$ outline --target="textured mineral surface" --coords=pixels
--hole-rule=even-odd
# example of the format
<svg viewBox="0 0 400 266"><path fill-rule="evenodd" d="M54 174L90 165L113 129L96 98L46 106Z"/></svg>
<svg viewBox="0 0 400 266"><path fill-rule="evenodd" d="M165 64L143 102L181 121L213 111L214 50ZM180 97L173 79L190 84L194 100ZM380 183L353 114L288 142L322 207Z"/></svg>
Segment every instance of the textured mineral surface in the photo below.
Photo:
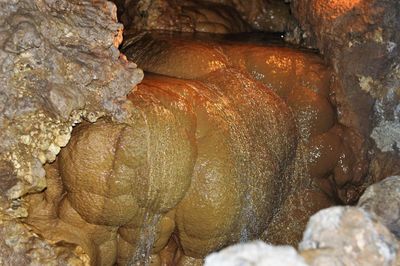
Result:
<svg viewBox="0 0 400 266"><path fill-rule="evenodd" d="M89 265L89 257L84 252L81 247L68 243L62 242L53 242L43 239L30 231L30 230L20 223L14 220L0 220L0 265L72 265Z"/></svg>
<svg viewBox="0 0 400 266"><path fill-rule="evenodd" d="M0 139L0 146L0 221L28 215L24 203L20 197L26 194L43 190L46 186L45 172L41 164L54 161L61 147L66 145L70 137L72 126L84 119L94 122L99 116L107 115L116 120L122 120L127 116L124 107L126 94L131 91L142 78L142 71L119 54L118 47L122 39L122 25L117 23L115 6L107 1L49 1L8 1L1 0L0 5ZM13 261L3 261L5 265L30 259L39 263L41 258L48 259L51 254L52 243L41 243L41 238L32 236L23 226L10 226L11 222L1 224L7 234L0 233L1 242L7 243L4 250L19 249L14 253ZM19 234L21 238L16 238L15 243L25 243L32 242L34 246L43 246L43 253L32 254L35 258L29 258L19 246L10 243L7 239Z"/></svg>
<svg viewBox="0 0 400 266"><path fill-rule="evenodd" d="M272 246L260 241L253 241L255 242L243 243L234 245L215 253L213 253L207 256L204 266L266 266L270 265L277 266L307 266L304 260L292 246Z"/></svg>
<svg viewBox="0 0 400 266"><path fill-rule="evenodd" d="M309 264L313 266L332 265L363 265L367 266L382 265L393 266L398 265L399 243L396 238L379 220L376 216L359 208L353 207L332 207L321 211L311 217L304 233L302 242L299 245L299 250Z"/></svg>
<svg viewBox="0 0 400 266"><path fill-rule="evenodd" d="M361 208L355 207L333 207L320 211L311 217L304 233L303 239L299 246L299 251L287 246L272 246L260 241L237 244L226 248L218 252L208 255L205 260L205 266L230 265L252 265L259 266L280 265L285 266L289 265L332 266L344 265L349 266L374 266L378 265L393 266L399 265L400 260L399 243L395 236L385 226L382 222L382 218ZM393 178L389 178L387 182L380 183L380 189L390 183L394 182ZM370 198L371 192L367 192L365 196ZM393 199L398 204L399 200Z"/></svg>
<svg viewBox="0 0 400 266"><path fill-rule="evenodd" d="M359 164L347 141L352 131L336 122L335 108L329 97L331 93L331 71L317 54L309 51L297 50L277 44L254 44L216 40L212 41L186 35L175 35L156 32L149 32L140 36L126 37L127 44L123 50L127 56L146 71L184 79L198 79L216 70L234 68L247 72L256 80L264 84L266 90L270 89L279 95L290 107L295 117L299 138L299 143L290 185L292 192L266 232L266 239L275 244L296 244L310 216L321 208L329 207L336 202L347 203L357 201L359 194L360 180L365 171Z"/></svg>
<svg viewBox="0 0 400 266"><path fill-rule="evenodd" d="M242 32L255 31L284 32L295 27L295 23L290 12L290 6L281 0L219 0L203 1L189 0L191 1L163 0L113 0L119 7L120 19L129 30L143 31L148 30L165 30L183 32L235 33Z"/></svg>
<svg viewBox="0 0 400 266"><path fill-rule="evenodd" d="M68 144L61 152L56 162L47 168L48 188L45 192L29 196L30 207L27 222L48 239L73 243L82 247L95 265L129 265L138 263L144 266L151 253L154 261L164 259L159 253L167 247L170 238L175 239L183 252L180 261L189 259L201 261L204 256L229 244L242 240L253 239L261 235L274 213L278 210L290 183L285 175L285 168L293 158L297 140L297 133L292 113L287 105L277 95L238 70L224 69L209 74L196 81L181 80L162 76L147 75L136 91L128 96L133 105L131 109L131 122L117 123L103 119L92 124L86 123L76 127Z"/></svg>
<svg viewBox="0 0 400 266"><path fill-rule="evenodd" d="M400 176L392 176L386 178L378 183L372 185L368 187L361 197L357 205L369 212L373 213L380 218L382 223L398 238L400 238Z"/></svg>
<svg viewBox="0 0 400 266"><path fill-rule="evenodd" d="M200 264L204 254L230 243L256 237L270 223L265 238L274 242L295 243L309 215L336 202L351 203L357 199L366 181L371 182L399 173L400 117L400 65L399 58L400 3L394 0L336 1L314 0L259 0L163 1L157 0L115 1L119 6L119 16L132 32L157 29L190 32L235 33L254 30L283 32L295 28L287 1L300 26L287 35L288 39L319 50L333 67L334 75L316 55L280 48L208 44L160 39L147 44L146 35L136 35L130 43L130 56L147 70L174 77L193 79L183 82L173 78L151 77L128 102L125 97L142 79L142 72L117 51L122 39L122 25L117 23L117 10L111 2L82 0L0 0L0 204L0 265L44 265L55 263L73 265L126 263L159 252L166 256L150 256L154 263L165 263L164 259L184 265ZM398 178L391 177L367 190L359 203L360 208L335 208L319 213L311 219L299 249L309 265L351 265L356 261L365 265L397 265L398 241L382 223L399 237ZM276 125L292 119L279 119L285 112L261 106L272 98L293 112L293 123L298 127L299 146L293 165L289 164L295 141L291 131L279 134L279 126L267 128L261 121ZM254 106L245 89L259 86L254 80L269 86L276 94ZM256 243L256 248L270 253L279 249L291 263L305 264L291 248L274 248ZM291 184L280 181L285 167L299 174ZM157 135L146 147L161 159L146 161L145 150L137 147ZM220 102L208 102L221 96L214 88L221 88L226 94ZM179 229L179 242L173 242L170 237L175 228ZM233 183L229 176L243 176L247 181ZM75 137L57 160L57 155L70 139L72 133ZM161 184L153 177L158 168L161 173ZM133 179L132 175L141 177L148 172L149 179ZM176 146L186 146L187 154L183 154ZM200 161L195 168L192 162L197 155ZM286 197L283 208L277 211L278 205ZM228 99L235 103L233 109L229 109ZM247 178L258 174L268 178ZM192 123L196 118L205 123ZM289 194L285 187L293 185ZM200 88L207 88L203 97ZM183 250L187 256L176 255ZM247 80L242 88L235 87ZM72 128L82 122L73 133Z"/></svg>
<svg viewBox="0 0 400 266"><path fill-rule="evenodd" d="M292 0L291 5L294 15L299 22L302 31L301 35L305 45L318 48L328 61L333 65L336 75L337 84L334 97L337 103L339 121L354 130L354 134L349 138L353 145L353 149L358 152L360 167L365 167L365 162L370 161L370 182L380 180L387 176L399 174L399 152L400 134L399 128L400 62L399 49L400 37L398 33L400 29L400 2L395 0L368 0L336 1L314 0Z"/></svg>
<svg viewBox="0 0 400 266"><path fill-rule="evenodd" d="M2 173L8 176L3 178L0 187L9 198L17 198L28 192L42 190L45 186L43 164L54 160L61 147L66 145L69 139L72 127L76 123L83 117L92 121L105 113L122 120L125 114L121 106L126 96L142 78L142 72L132 63L128 63L119 53L118 46L122 39L122 25L116 22L115 6L107 1L97 1L95 4L89 1L1 1L0 22L2 32L0 40L1 48L0 96L1 160L6 162L1 163Z"/></svg>

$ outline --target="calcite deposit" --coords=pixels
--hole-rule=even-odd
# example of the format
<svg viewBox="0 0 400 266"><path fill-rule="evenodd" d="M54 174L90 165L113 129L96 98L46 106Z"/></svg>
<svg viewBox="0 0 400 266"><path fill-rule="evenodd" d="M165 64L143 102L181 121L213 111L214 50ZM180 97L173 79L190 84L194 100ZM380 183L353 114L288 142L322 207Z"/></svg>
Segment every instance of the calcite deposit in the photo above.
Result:
<svg viewBox="0 0 400 266"><path fill-rule="evenodd" d="M253 30L267 32L286 32L294 28L296 24L290 10L290 5L284 0L210 0L210 2L219 3L229 6L238 11L246 22L251 26Z"/></svg>
<svg viewBox="0 0 400 266"><path fill-rule="evenodd" d="M290 12L290 6L282 0L222 0L200 1L192 0L188 1L166 0L113 0L119 8L120 18L129 31L164 30L182 32L234 33L254 31L284 32L294 28L296 24Z"/></svg>
<svg viewBox="0 0 400 266"><path fill-rule="evenodd" d="M297 245L308 218L317 211L335 204L355 203L365 186L386 176L400 173L399 55L400 5L396 0L334 1L312 0L216 0L204 1L116 0L119 17L127 29L123 50L132 62L128 61L118 50L122 40L122 25L117 22L117 9L110 1L66 0L0 0L0 231L0 265L88 265L141 264L166 265L201 265L206 254L233 243L258 238L274 243ZM301 254L310 265L351 264L355 261L368 265L398 265L398 180L393 177L368 189L359 202L360 208L335 208L319 213L311 219L300 246ZM211 41L208 35L197 34L198 40L182 35L148 32L155 29L184 32L237 33L253 31L286 32L286 39L307 47L316 48L324 55L325 61L313 52L293 49L285 45L233 43L224 39ZM290 263L306 264L292 249L260 248L268 253L281 249ZM150 73L141 85L143 74L133 61Z"/></svg>
<svg viewBox="0 0 400 266"><path fill-rule="evenodd" d="M298 265L321 266L353 265L372 266L378 265L397 266L400 262L400 244L398 236L399 204L399 176L391 176L369 187L361 197L357 207L333 207L322 210L311 217L308 223L297 252L293 247L283 246L272 246L259 241L237 244L208 255L205 260L205 266L223 265L226 261L230 265L253 265L257 266L278 265Z"/></svg>
<svg viewBox="0 0 400 266"><path fill-rule="evenodd" d="M259 45L195 39L182 35L161 34L156 32L125 39L127 43L123 50L129 58L137 62L140 67L147 71L165 75L188 79L198 79L207 74L216 70L230 68L240 69L249 73L252 77L277 93L290 107L295 117L300 140L294 165L287 168L294 167L293 172L292 192L282 210L276 216L267 231L265 238L274 243L289 243L294 244L301 239L301 234L309 216L322 208L328 207L339 201L345 203L354 202L359 195L360 180L366 170L359 165L352 150L346 142L348 136L352 134L351 130L337 123L334 108L330 99L330 90L333 85L331 79L331 71L316 54L309 52L296 50L276 45Z"/></svg>
<svg viewBox="0 0 400 266"><path fill-rule="evenodd" d="M83 247L94 265L105 265L138 263L143 265L151 253L154 265L160 265L163 258L159 255L172 237L181 248L180 265L193 265L207 254L231 243L254 238L260 236L280 206L291 183L285 169L293 159L297 141L297 132L291 111L278 96L239 71L231 69L225 69L208 74L197 81L192 81L148 75L129 98L133 105L129 122L118 124L105 120L79 126L74 130L70 143L62 150L58 159L47 171L49 183L46 192L29 197L30 208L27 223L48 239L73 243Z"/></svg>
<svg viewBox="0 0 400 266"><path fill-rule="evenodd" d="M67 144L72 130L72 126L84 119L93 121L104 114L122 121L126 115L123 105L127 95L142 78L142 72L136 68L135 64L129 62L118 52L118 46L122 40L122 25L117 23L115 6L107 1L27 1L0 1L0 139L0 193L0 220L10 219L27 216L26 206L21 196L29 193L41 191L46 187L45 172L41 164L54 161L61 148ZM22 226L17 226L13 229L12 223L4 223L1 228L9 233L0 235L1 241L7 243L10 252L0 255L5 256L3 261L5 265L13 264L5 254L17 254L9 257L16 262L20 261L18 256L25 256L23 250L18 243L29 243L30 239L39 246L43 244L43 253L39 252L33 260L40 264L41 256L46 257L46 253L51 252L52 243L40 243L41 237L34 237ZM22 241L8 242L10 235L20 234Z"/></svg>
<svg viewBox="0 0 400 266"><path fill-rule="evenodd" d="M139 32L145 30L163 30L183 32L199 32L222 33L230 33L247 32L251 30L250 26L241 17L237 10L229 6L218 4L210 4L210 2L194 1L185 1L146 0L142 1L116 1L117 5L121 7L121 13L120 18L126 27L128 31Z"/></svg>
<svg viewBox="0 0 400 266"><path fill-rule="evenodd" d="M369 175L364 177L371 182L380 180L387 176L399 174L399 159L398 144L400 140L399 127L399 98L400 90L399 59L400 25L399 21L400 11L400 2L395 0L363 0L341 1L309 0L291 0L292 12L299 22L302 31L301 35L305 45L317 48L334 67L337 83L335 91L335 96L338 108L338 118L341 123L353 129L356 133L351 137L353 144L353 150L357 151L360 163L369 164Z"/></svg>

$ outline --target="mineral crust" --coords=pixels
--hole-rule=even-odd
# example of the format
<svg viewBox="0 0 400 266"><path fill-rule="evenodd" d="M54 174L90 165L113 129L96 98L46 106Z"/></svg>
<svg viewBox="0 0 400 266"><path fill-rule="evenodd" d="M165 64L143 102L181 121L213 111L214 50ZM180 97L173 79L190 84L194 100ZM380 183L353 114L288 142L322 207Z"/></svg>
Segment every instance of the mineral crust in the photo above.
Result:
<svg viewBox="0 0 400 266"><path fill-rule="evenodd" d="M0 139L0 222L26 216L26 207L21 197L26 194L43 190L46 186L45 173L42 164L54 161L61 147L67 145L73 126L83 120L94 121L101 116L109 116L116 120L124 120L126 115L125 97L143 77L142 71L134 64L127 61L119 52L118 47L122 40L122 25L117 22L116 7L109 1L65 0L58 1L48 0L27 0L17 1L0 0ZM34 236L24 227L18 225L6 234L0 234L0 243L6 242L18 235L27 235L27 240ZM6 266L22 260L23 252L18 251L18 245L8 245L7 249L2 249L2 255L15 254L13 260L3 262ZM45 253L51 253L52 244L42 242L37 245L46 245ZM35 237L35 243L42 241L40 237ZM48 256L38 252L39 258ZM11 228L6 223L0 228Z"/></svg>

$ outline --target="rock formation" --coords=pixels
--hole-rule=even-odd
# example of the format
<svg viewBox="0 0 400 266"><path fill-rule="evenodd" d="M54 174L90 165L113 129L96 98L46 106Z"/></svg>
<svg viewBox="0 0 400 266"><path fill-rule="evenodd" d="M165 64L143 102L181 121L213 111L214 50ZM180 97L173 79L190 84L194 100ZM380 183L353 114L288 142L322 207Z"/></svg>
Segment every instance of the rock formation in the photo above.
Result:
<svg viewBox="0 0 400 266"><path fill-rule="evenodd" d="M256 0L252 1L242 0L221 0L199 1L194 0L186 1L169 0L165 1L159 0L113 0L119 8L119 17L129 31L138 32L150 30L165 30L179 32L196 32L219 33L240 33L254 31L284 32L294 28L296 24L290 13L290 6L281 0Z"/></svg>
<svg viewBox="0 0 400 266"><path fill-rule="evenodd" d="M127 45L123 50L130 59L136 61L140 67L147 71L180 78L197 79L215 70L233 67L249 73L254 78L273 90L288 104L293 112L299 132L299 145L296 159L294 163L293 177L295 185L291 186L293 190L282 210L274 217L274 221L268 229L265 238L274 243L286 243L294 244L301 239L301 234L307 222L309 216L322 208L328 207L338 201L346 203L356 200L359 192L355 189L359 186L360 177L364 173L354 158L354 154L344 141L350 133L347 128L337 124L334 109L330 100L331 76L330 70L317 55L310 52L300 51L276 45L261 45L233 43L224 41L194 40L186 36L155 33L149 33L139 36L135 36L131 39L127 36Z"/></svg>
<svg viewBox="0 0 400 266"><path fill-rule="evenodd" d="M297 253L292 247L282 246L271 246L261 242L238 244L207 256L206 260L206 266L223 265L223 261L229 261L230 265L254 265L258 266L271 265L264 262L276 261L276 266L285 259L291 262L283 265L308 265L312 266L339 265L361 265L370 266L379 265L398 266L400 261L400 244L398 235L399 229L399 210L398 206L400 202L398 195L400 184L398 176L393 176L373 185L362 195L357 207L334 207L322 210L310 218Z"/></svg>
<svg viewBox="0 0 400 266"><path fill-rule="evenodd" d="M320 211L311 218L304 233L303 239L299 246L299 250L310 266L329 265L385 265L392 266L397 265L397 258L399 250L399 243L391 232L374 216L361 209L354 207L334 207Z"/></svg>
<svg viewBox="0 0 400 266"><path fill-rule="evenodd" d="M399 63L400 24L399 20L400 12L400 2L393 0L336 1L312 0L291 0L293 14L299 22L302 32L295 33L302 37L305 45L309 47L318 48L334 68L337 82L335 96L338 108L338 119L344 125L354 130L353 136L349 136L353 145L353 150L358 153L358 160L363 167L369 167L369 174L365 175L363 179L370 183L375 182L391 175L399 174L399 158L398 146L400 142L399 109Z"/></svg>
<svg viewBox="0 0 400 266"><path fill-rule="evenodd" d="M186 257L201 259L207 254L228 244L260 236L278 209L291 181L285 175L285 168L293 158L297 140L295 124L290 110L279 97L239 71L227 69L211 73L196 81L188 81L148 75L135 92L128 97L132 104L130 123L118 124L104 120L91 124L80 125L74 131L69 144L62 150L57 162L47 169L49 184L46 192L29 197L30 208L27 222L48 239L73 243L83 247L95 265L112 265L116 262L121 265L142 261L142 255L154 254L153 260L161 259L157 254L165 248L173 232Z"/></svg>
<svg viewBox="0 0 400 266"><path fill-rule="evenodd" d="M400 176L392 176L386 178L380 182L379 182L368 187L361 197L358 203L358 206L371 213L375 214L388 229L400 240Z"/></svg>
<svg viewBox="0 0 400 266"><path fill-rule="evenodd" d="M275 246L269 245L261 241L252 241L254 242L238 244L224 249L219 252L213 253L206 257L204 266L266 266L270 265L279 266L307 266L304 260L292 246Z"/></svg>
<svg viewBox="0 0 400 266"><path fill-rule="evenodd" d="M234 242L260 237L274 243L296 244L309 216L319 210L337 203L345 204L354 203L369 184L400 172L399 58L400 3L395 0L335 1L313 0L214 0L204 1L116 0L119 16L127 27L124 48L131 62L117 50L122 41L122 25L117 23L117 8L109 1L66 0L0 1L0 137L0 265L44 265L53 263L73 265L141 263L149 258L153 264L198 265L205 254ZM310 265L349 264L356 260L371 264L396 265L397 239L399 233L397 177L392 177L369 188L359 202L359 208L334 208L318 214L310 222L301 246L301 254ZM285 32L286 40L319 50L325 60L311 52L273 45L235 44L220 37L211 42L207 35L197 34L200 39L194 40L182 34L138 33L155 29L186 32L233 33L253 31ZM137 87L144 75L135 62L146 70L171 77L150 75Z"/></svg>
<svg viewBox="0 0 400 266"><path fill-rule="evenodd" d="M83 119L95 121L98 116L107 115L121 121L126 114L122 106L125 102L126 95L142 79L142 72L136 68L135 64L129 62L118 52L118 46L122 40L122 25L117 23L115 6L108 1L35 1L0 1L0 136L2 140L0 146L0 231L5 233L0 234L0 248L2 252L2 264L9 265L22 263L23 261L40 264L55 258L58 252L56 247L40 238L21 225L16 225L13 219L27 216L27 206L21 198L24 194L42 191L46 186L45 172L41 164L54 161L61 147L66 145L70 137L72 126ZM3 257L3 253L12 255Z"/></svg>

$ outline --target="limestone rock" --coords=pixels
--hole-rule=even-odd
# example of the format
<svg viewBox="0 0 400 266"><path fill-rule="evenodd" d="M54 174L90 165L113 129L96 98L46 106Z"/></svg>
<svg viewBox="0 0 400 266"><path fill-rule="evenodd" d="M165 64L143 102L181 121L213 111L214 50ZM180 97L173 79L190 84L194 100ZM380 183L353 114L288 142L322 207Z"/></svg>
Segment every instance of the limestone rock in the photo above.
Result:
<svg viewBox="0 0 400 266"><path fill-rule="evenodd" d="M124 120L126 116L125 106L127 102L125 97L142 78L142 72L133 63L129 63L119 52L118 47L122 40L122 25L117 22L116 7L109 1L67 0L20 0L0 0L0 193L0 265L12 265L75 264L69 258L79 259L77 264L84 263L81 257L70 254L71 247L59 249L56 244L48 243L12 219L27 216L26 204L20 197L26 194L43 190L46 186L44 163L54 161L61 147L66 145L70 137L72 127L83 119L93 121L106 114L116 120Z"/></svg>
<svg viewBox="0 0 400 266"><path fill-rule="evenodd" d="M69 143L61 152L56 162L46 169L48 188L45 192L26 196L31 208L26 222L47 239L77 244L83 248L95 265L125 265L132 261L144 265L149 254L157 254L168 245L168 239L177 240L184 256L201 260L206 254L240 240L254 239L260 236L273 215L281 205L291 183L283 171L284 166L293 160L297 137L291 110L278 96L251 79L249 75L234 69L223 69L209 74L196 81L184 80L149 74L128 98L132 103L130 123L115 123L107 119L101 119L94 124L83 123L75 128ZM190 258L180 258L181 264L192 262ZM245 100L237 95L247 94Z"/></svg>
<svg viewBox="0 0 400 266"><path fill-rule="evenodd" d="M234 8L240 13L244 20L250 24L252 28L259 31L270 32L283 32L287 31L295 26L295 23L290 11L290 7L285 1L279 0L211 0L211 2L222 3L226 5L230 6Z"/></svg>
<svg viewBox="0 0 400 266"><path fill-rule="evenodd" d="M392 176L388 177L380 182L369 186L360 199L358 203L358 206L369 212L373 213L380 218L383 224L394 234L400 239L400 176Z"/></svg>
<svg viewBox="0 0 400 266"><path fill-rule="evenodd" d="M242 32L248 32L252 30L276 32L283 32L294 27L295 23L290 12L290 6L281 0L222 0L200 1L182 1L170 0L166 1L156 0L142 0L138 1L126 0L113 0L117 3L121 20L127 28L139 31L148 30L169 30L183 32L237 33Z"/></svg>
<svg viewBox="0 0 400 266"><path fill-rule="evenodd" d="M30 232L30 231L21 224L11 220L0 222L0 265L8 266L19 265L74 265L78 266L89 265L89 258L83 251L81 248L75 245L61 242L57 243L51 243Z"/></svg>
<svg viewBox="0 0 400 266"><path fill-rule="evenodd" d="M131 1L129 0L124 2L116 1L123 11L121 15L121 20L129 31L154 30L165 30L183 32L199 32L222 33L231 33L246 32L251 29L247 23L243 20L238 12L233 8L227 5L204 3L201 1L177 1L171 0L167 1L163 0L151 0Z"/></svg>
<svg viewBox="0 0 400 266"><path fill-rule="evenodd" d="M375 216L368 213L362 209L354 207L333 207L321 211L311 217L304 233L302 242L299 245L299 249L306 260L311 266L350 265L389 265L396 266L396 261L399 248L399 244L395 237Z"/></svg>
<svg viewBox="0 0 400 266"><path fill-rule="evenodd" d="M125 96L142 79L142 73L133 63L129 63L118 51L118 46L122 40L122 25L117 23L115 6L107 1L29 1L10 1L0 0L0 25L2 33L0 39L0 135L2 141L0 145L0 161L8 161L13 170L7 171L13 176L17 177L15 184L3 193L9 198L17 198L29 192L40 191L46 186L42 164L54 160L61 147L66 145L74 124L80 121L82 117L93 121L99 116L107 114L117 119L123 119L126 114L122 105L125 101Z"/></svg>
<svg viewBox="0 0 400 266"><path fill-rule="evenodd" d="M208 255L205 260L205 266L267 266L271 265L276 266L307 266L304 260L292 246L275 246L269 245L261 241L255 241L253 242L237 244L226 248L218 252Z"/></svg>
<svg viewBox="0 0 400 266"><path fill-rule="evenodd" d="M308 0L292 0L291 4L293 13L304 32L297 34L302 36L306 46L318 48L332 64L335 70L337 84L334 97L338 107L338 117L340 122L354 130L352 141L353 150L358 152L360 167L365 167L367 160L367 152L375 149L372 144L376 143L377 148L371 160L380 160L381 164L387 164L375 156L381 152L394 152L389 156L398 158L398 143L400 143L399 126L399 96L400 72L399 47L400 39L399 30L400 2L395 0L365 0L343 1ZM375 180L387 176L380 171L387 171L378 167L380 163L376 163L369 169ZM389 175L397 174L393 170ZM374 141L369 141L370 135ZM392 169L396 168L394 163Z"/></svg>

